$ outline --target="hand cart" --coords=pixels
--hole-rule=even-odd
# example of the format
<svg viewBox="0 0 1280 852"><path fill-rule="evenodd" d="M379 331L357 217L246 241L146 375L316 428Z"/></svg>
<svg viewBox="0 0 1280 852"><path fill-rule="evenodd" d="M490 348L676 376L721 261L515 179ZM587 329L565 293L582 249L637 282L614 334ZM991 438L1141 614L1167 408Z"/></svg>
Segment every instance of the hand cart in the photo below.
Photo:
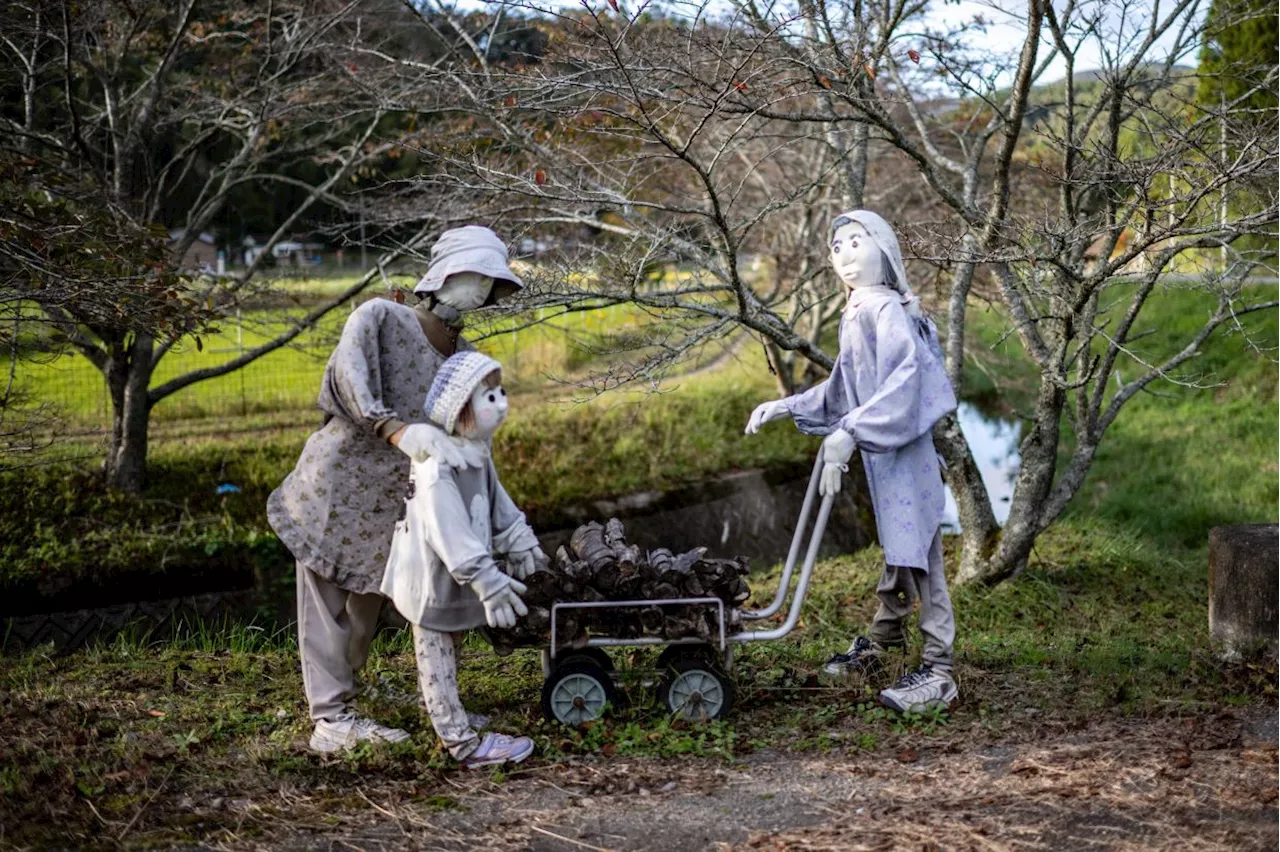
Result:
<svg viewBox="0 0 1280 852"><path fill-rule="evenodd" d="M835 496L823 496L785 623L773 629L740 629L742 623L770 618L782 610L819 485L823 464L820 453L816 460L775 597L769 606L756 610L730 608L718 597L554 603L551 612L550 646L542 651L543 674L542 709L548 720L576 726L599 718L607 705L616 703L618 695L613 664L605 648L648 646L665 646L658 661L660 703L674 716L690 720L710 720L725 717L733 704L734 686L727 672L731 671L734 645L749 642L778 640L788 635L797 623ZM673 605L714 608L718 629L714 645L696 637L671 640L658 637L619 638L590 636L578 647L560 647L556 637L560 612L582 609L618 610Z"/></svg>

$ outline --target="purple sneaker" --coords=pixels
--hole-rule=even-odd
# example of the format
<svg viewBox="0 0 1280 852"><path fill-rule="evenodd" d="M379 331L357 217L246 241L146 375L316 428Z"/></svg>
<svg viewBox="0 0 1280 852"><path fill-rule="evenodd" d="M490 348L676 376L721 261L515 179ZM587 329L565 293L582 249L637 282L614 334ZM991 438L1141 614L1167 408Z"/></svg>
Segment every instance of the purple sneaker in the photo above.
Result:
<svg viewBox="0 0 1280 852"><path fill-rule="evenodd" d="M507 762L518 763L524 760L532 754L534 749L534 742L529 737L513 737L496 733L488 733L483 736L478 747L470 754L459 761L461 767L469 769L500 765Z"/></svg>

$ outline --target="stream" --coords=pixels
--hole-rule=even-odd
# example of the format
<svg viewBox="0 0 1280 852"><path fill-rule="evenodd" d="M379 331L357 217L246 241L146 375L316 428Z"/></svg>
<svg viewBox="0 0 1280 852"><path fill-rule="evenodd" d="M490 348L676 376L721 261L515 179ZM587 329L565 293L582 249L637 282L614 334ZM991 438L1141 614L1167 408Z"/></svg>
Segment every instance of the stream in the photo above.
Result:
<svg viewBox="0 0 1280 852"><path fill-rule="evenodd" d="M970 402L960 402L958 409L958 417L962 431L966 437L991 500L993 511L997 522L1003 525L1008 518L1013 488L1020 461L1018 447L1021 436L1021 423L986 415ZM948 487L943 522L944 534L958 534L960 530L957 507L953 494Z"/></svg>

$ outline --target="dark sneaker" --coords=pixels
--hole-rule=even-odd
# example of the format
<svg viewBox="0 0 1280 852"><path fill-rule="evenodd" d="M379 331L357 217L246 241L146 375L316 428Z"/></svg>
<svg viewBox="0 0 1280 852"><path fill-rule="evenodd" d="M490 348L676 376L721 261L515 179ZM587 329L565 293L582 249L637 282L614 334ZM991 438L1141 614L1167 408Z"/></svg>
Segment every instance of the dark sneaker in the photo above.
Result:
<svg viewBox="0 0 1280 852"><path fill-rule="evenodd" d="M847 652L834 654L825 664L823 670L825 674L838 677L844 677L855 674L866 674L877 670L883 666L883 657L890 648L870 638L863 636L859 636L854 639Z"/></svg>
<svg viewBox="0 0 1280 852"><path fill-rule="evenodd" d="M893 687L883 690L880 694L880 700L883 705L898 712L922 713L935 708L947 709L958 697L958 689L951 675L947 672L925 665L915 671L906 673Z"/></svg>

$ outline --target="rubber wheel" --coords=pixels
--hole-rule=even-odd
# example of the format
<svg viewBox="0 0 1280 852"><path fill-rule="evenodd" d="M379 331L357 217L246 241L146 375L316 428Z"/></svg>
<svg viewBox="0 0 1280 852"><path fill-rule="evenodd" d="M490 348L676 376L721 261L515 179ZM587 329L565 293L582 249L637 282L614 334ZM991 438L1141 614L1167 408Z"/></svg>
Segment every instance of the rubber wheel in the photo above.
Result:
<svg viewBox="0 0 1280 852"><path fill-rule="evenodd" d="M673 660L665 670L658 693L659 700L672 716L691 722L701 722L724 718L731 708L734 696L732 681L707 656L683 656Z"/></svg>
<svg viewBox="0 0 1280 852"><path fill-rule="evenodd" d="M684 644L680 645L670 645L664 648L657 658L656 668L660 675L664 675L677 660L688 658L711 660L717 659L716 654L712 646L705 644Z"/></svg>
<svg viewBox="0 0 1280 852"><path fill-rule="evenodd" d="M572 726L578 726L601 718L607 706L615 703L615 690L612 678L606 670L592 660L580 657L557 666L551 675L544 681L541 704L546 720Z"/></svg>
<svg viewBox="0 0 1280 852"><path fill-rule="evenodd" d="M577 660L586 660L595 663L607 672L613 672L615 668L614 664L608 653L601 648L595 647L590 647L581 649L567 650L559 654L554 663L559 667Z"/></svg>

